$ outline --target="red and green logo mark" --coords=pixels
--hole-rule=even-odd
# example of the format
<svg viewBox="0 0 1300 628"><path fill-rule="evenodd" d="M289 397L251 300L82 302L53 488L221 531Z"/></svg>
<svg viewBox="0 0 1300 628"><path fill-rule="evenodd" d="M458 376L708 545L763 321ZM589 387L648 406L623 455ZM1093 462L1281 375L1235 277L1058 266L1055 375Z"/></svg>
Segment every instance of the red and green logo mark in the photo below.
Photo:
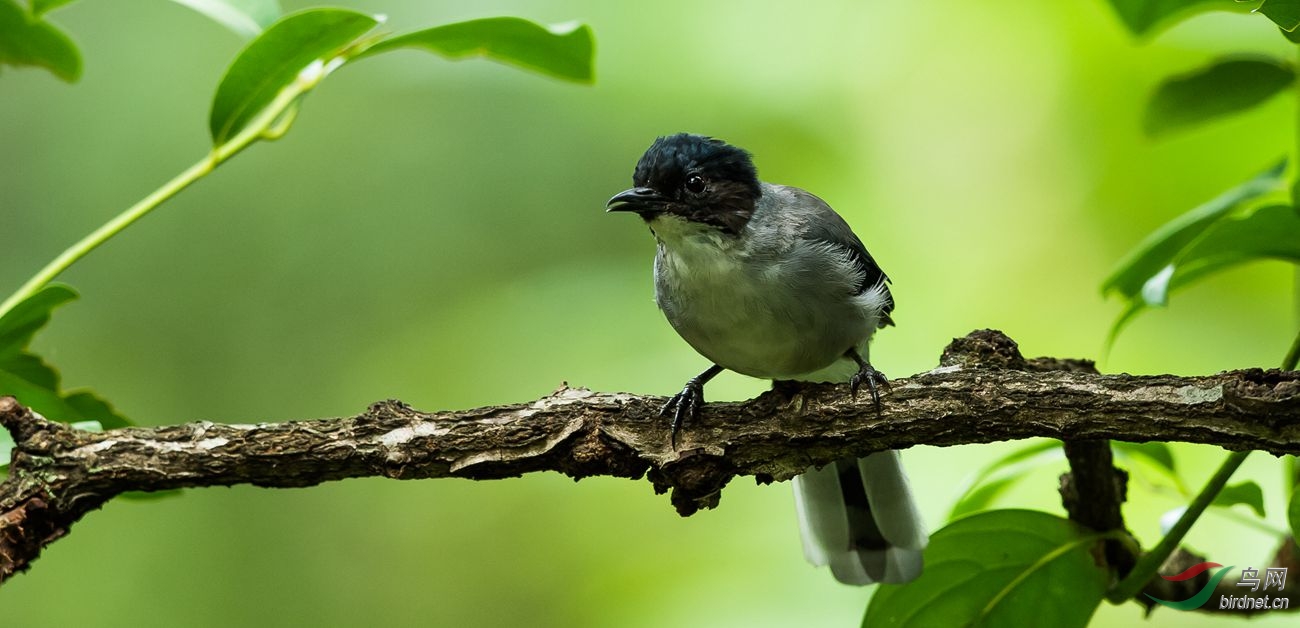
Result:
<svg viewBox="0 0 1300 628"><path fill-rule="evenodd" d="M1200 591L1190 598L1180 601L1167 601L1156 598L1148 594L1147 597L1162 605L1179 610L1189 610L1201 607L1209 600L1221 580L1235 567L1233 566L1224 567L1220 564L1212 562L1201 562L1176 575L1161 577L1168 581L1184 581L1195 577L1209 569L1223 567L1214 573Z"/></svg>

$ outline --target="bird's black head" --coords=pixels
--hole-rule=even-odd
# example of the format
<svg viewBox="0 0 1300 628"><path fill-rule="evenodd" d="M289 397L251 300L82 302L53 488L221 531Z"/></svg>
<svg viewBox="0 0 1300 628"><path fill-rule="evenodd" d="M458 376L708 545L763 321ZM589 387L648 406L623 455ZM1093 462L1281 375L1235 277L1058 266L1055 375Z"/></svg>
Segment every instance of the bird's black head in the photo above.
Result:
<svg viewBox="0 0 1300 628"><path fill-rule="evenodd" d="M749 153L719 140L698 135L681 133L656 139L637 164L633 177L634 188L622 192L610 199L606 211L633 211L650 221L663 214L673 214L693 222L711 225L731 234L738 233L748 221L761 194L760 183Z"/></svg>

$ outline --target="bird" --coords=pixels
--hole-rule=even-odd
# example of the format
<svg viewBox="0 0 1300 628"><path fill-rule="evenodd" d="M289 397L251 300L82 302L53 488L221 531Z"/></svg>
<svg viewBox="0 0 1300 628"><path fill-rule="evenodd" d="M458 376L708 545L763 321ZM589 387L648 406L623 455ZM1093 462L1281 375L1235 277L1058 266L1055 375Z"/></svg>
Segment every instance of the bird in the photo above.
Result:
<svg viewBox="0 0 1300 628"><path fill-rule="evenodd" d="M890 280L845 220L822 199L800 188L760 181L751 153L722 140L696 134L680 133L658 137L635 164L632 187L608 199L606 212L633 212L642 218L658 243L653 268L655 300L675 332L712 364L663 405L660 415L671 418L671 440L674 450L684 423L695 419L704 404L703 386L724 370L775 381L849 382L853 398L865 384L879 413L881 392L889 382L868 360L868 345L877 329L893 325ZM792 480L805 557L815 566L829 566L835 579L845 584L904 583L920 576L927 536L897 450L835 461L820 468L811 467Z"/></svg>

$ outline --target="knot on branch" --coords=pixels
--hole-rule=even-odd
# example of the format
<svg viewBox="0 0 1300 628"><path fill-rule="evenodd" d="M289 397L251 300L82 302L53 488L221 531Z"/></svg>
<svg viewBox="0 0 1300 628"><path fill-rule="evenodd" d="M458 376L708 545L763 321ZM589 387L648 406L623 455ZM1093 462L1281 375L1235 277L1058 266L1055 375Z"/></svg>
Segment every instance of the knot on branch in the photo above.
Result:
<svg viewBox="0 0 1300 628"><path fill-rule="evenodd" d="M966 368L980 367L1024 370L1027 362L1020 351L1017 343L1001 331L989 329L974 330L963 338L954 338L941 354L940 366L960 366Z"/></svg>
<svg viewBox="0 0 1300 628"><path fill-rule="evenodd" d="M965 337L954 339L944 350L940 359L940 366L959 366L965 368L1009 369L1027 371L1063 371L1097 374L1095 361L1084 359L1042 357L1026 359L1021 352L1017 343L1001 331L989 329L974 330Z"/></svg>
<svg viewBox="0 0 1300 628"><path fill-rule="evenodd" d="M722 489L739 471L724 458L699 451L684 452L679 460L651 469L648 476L654 487L656 494L662 494L671 490L670 500L680 516L689 516L703 509L712 509L719 504Z"/></svg>

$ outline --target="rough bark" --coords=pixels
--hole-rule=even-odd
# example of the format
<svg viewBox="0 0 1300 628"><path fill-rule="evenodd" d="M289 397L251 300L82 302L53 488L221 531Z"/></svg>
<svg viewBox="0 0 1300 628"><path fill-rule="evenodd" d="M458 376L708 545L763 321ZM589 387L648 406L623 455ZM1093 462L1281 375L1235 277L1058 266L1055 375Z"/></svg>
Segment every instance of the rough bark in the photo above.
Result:
<svg viewBox="0 0 1300 628"><path fill-rule="evenodd" d="M1300 373L1252 369L1199 377L1098 375L1088 361L1022 358L1014 342L999 332L981 331L953 341L934 370L894 381L879 413L869 400L851 400L845 386L807 385L792 395L786 387L742 403L710 403L698 419L686 425L676 450L669 445L668 422L657 415L663 398L564 387L538 401L453 412L420 412L396 401L379 402L355 417L242 425L199 422L163 427L84 432L38 417L11 398L0 398L0 422L16 440L9 477L0 487L0 581L28 567L44 546L65 534L77 519L122 492L242 484L270 487L301 487L351 477L496 479L549 469L578 479L594 475L650 479L657 493L672 491L671 502L683 516L717 505L721 489L736 475L754 476L759 483L786 480L809 467L847 456L920 445L946 446L1039 437L1067 440L1179 441L1300 455ZM1102 484L1102 497L1079 496L1085 501L1123 498ZM1099 518L1097 527L1117 523Z"/></svg>

